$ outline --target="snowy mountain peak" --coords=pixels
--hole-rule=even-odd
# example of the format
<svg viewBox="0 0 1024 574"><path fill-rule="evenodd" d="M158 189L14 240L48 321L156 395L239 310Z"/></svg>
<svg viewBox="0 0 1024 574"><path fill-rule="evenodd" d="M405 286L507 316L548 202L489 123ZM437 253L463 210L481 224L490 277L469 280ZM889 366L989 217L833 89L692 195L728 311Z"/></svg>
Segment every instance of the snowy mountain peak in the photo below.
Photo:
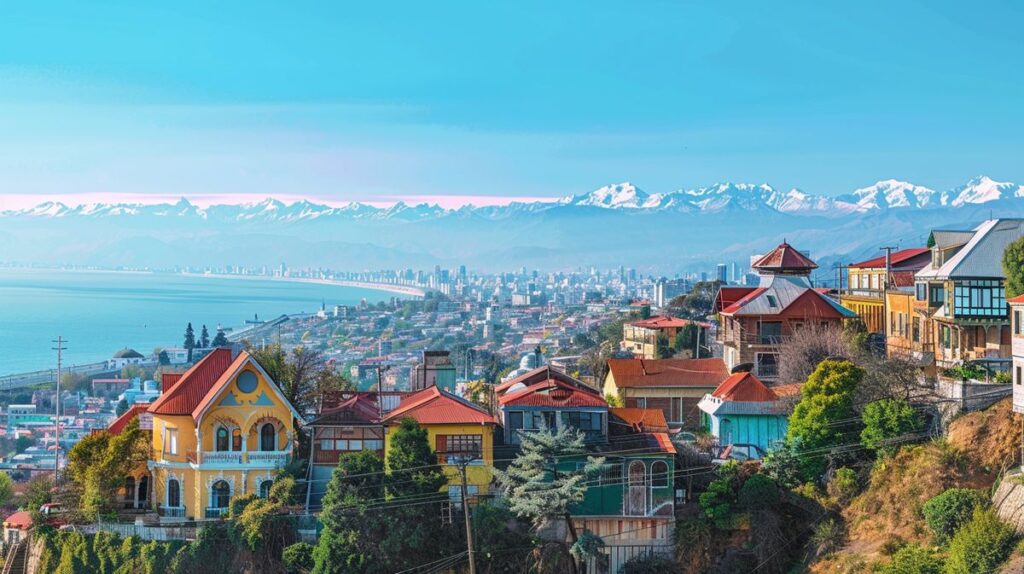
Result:
<svg viewBox="0 0 1024 574"><path fill-rule="evenodd" d="M918 186L908 182L892 179L878 181L870 186L858 189L847 196L843 196L837 199L855 204L858 210L865 211L880 209L901 208L913 207L918 208L927 207L933 205L936 192L929 188Z"/></svg>
<svg viewBox="0 0 1024 574"><path fill-rule="evenodd" d="M972 179L962 186L943 194L943 204L956 207L971 204L979 204L1009 198L1024 197L1024 186L1008 182L998 182L983 174Z"/></svg>
<svg viewBox="0 0 1024 574"><path fill-rule="evenodd" d="M600 207L617 209L618 208L643 208L651 196L628 181L617 184L605 186L586 194L564 197L560 203L571 205Z"/></svg>

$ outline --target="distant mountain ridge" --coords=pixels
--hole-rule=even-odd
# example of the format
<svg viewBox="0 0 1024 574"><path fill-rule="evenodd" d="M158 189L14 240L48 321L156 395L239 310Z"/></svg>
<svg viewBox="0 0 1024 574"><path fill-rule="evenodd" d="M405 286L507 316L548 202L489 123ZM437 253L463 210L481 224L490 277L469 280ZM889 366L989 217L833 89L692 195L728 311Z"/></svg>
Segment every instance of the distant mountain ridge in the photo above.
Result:
<svg viewBox="0 0 1024 574"><path fill-rule="evenodd" d="M470 205L449 210L433 203L409 204L400 201L386 208L355 202L335 207L303 200L288 204L271 197L257 203L220 204L201 209L184 198L173 204L111 203L82 204L73 207L59 202L48 201L27 209L1 211L0 217L47 217L174 216L221 220L289 222L327 218L420 220L459 213L499 218L512 213L541 211L558 207L589 207L618 210L671 211L686 213L717 212L732 210L757 211L765 209L795 215L839 216L891 209L930 209L953 208L1024 197L1024 185L996 181L986 176L979 176L958 187L941 193L929 188L902 181L890 179L834 197L806 193L798 189L781 191L768 184L720 183L705 187L659 193L649 193L628 182L605 186L587 193L568 196L555 201L515 202L505 205L479 207Z"/></svg>

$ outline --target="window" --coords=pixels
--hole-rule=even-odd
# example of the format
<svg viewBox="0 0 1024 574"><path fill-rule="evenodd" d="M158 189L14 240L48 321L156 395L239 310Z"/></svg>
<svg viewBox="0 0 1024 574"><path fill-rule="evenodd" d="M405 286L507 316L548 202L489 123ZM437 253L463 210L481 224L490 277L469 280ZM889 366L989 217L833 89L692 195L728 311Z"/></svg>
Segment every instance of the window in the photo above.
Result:
<svg viewBox="0 0 1024 574"><path fill-rule="evenodd" d="M216 432L215 451L229 451L229 431L224 427L222 426L217 428Z"/></svg>
<svg viewBox="0 0 1024 574"><path fill-rule="evenodd" d="M775 296L773 295L766 295L766 297L768 304L770 308L777 308L778 306L778 302Z"/></svg>
<svg viewBox="0 0 1024 574"><path fill-rule="evenodd" d="M916 301L923 301L927 300L927 283L920 282L915 284L916 294Z"/></svg>
<svg viewBox="0 0 1024 574"><path fill-rule="evenodd" d="M171 508L181 508L180 487L179 480L172 478L168 480L167 497L167 506Z"/></svg>
<svg viewBox="0 0 1024 574"><path fill-rule="evenodd" d="M1016 370L1016 374L1015 381L1017 385L1021 385L1022 383L1022 367L1017 365Z"/></svg>
<svg viewBox="0 0 1024 574"><path fill-rule="evenodd" d="M1022 312L1018 310L1019 311L1014 311L1013 322L1013 333L1017 335L1022 334Z"/></svg>
<svg viewBox="0 0 1024 574"><path fill-rule="evenodd" d="M678 397L673 397L671 400L671 422L679 422L683 421L682 406L682 399Z"/></svg>
<svg viewBox="0 0 1024 574"><path fill-rule="evenodd" d="M435 441L435 449L440 464L453 464L457 462L458 457L476 456L469 464L479 465L483 463L482 456L483 452L482 435L437 435Z"/></svg>
<svg viewBox="0 0 1024 574"><path fill-rule="evenodd" d="M659 488L668 487L669 483L669 472L668 465L662 461L656 461L652 464L651 471L651 483L653 488Z"/></svg>
<svg viewBox="0 0 1024 574"><path fill-rule="evenodd" d="M210 503L212 508L227 508L231 496L230 487L227 482L223 480L219 480L212 485L211 492L211 498Z"/></svg>
<svg viewBox="0 0 1024 574"><path fill-rule="evenodd" d="M240 429L236 428L232 430L232 451L242 451L242 438Z"/></svg>
<svg viewBox="0 0 1024 574"><path fill-rule="evenodd" d="M622 463L617 461L608 464L606 469L600 478L600 485L612 486L621 485L622 479Z"/></svg>
<svg viewBox="0 0 1024 574"><path fill-rule="evenodd" d="M265 423L260 430L260 451L277 451L277 441L276 430L273 423Z"/></svg>
<svg viewBox="0 0 1024 574"><path fill-rule="evenodd" d="M271 480L265 480L259 483L258 490L258 496L265 499L269 497L270 491L273 481Z"/></svg>
<svg viewBox="0 0 1024 574"><path fill-rule="evenodd" d="M165 433L163 451L166 454L176 455L178 452L177 447L178 429L174 428L165 428Z"/></svg>
<svg viewBox="0 0 1024 574"><path fill-rule="evenodd" d="M518 430L523 428L523 412L519 411L512 411L508 413L508 422L510 430Z"/></svg>
<svg viewBox="0 0 1024 574"><path fill-rule="evenodd" d="M647 406L647 400L645 397L641 397L636 399L636 408L646 408Z"/></svg>
<svg viewBox="0 0 1024 574"><path fill-rule="evenodd" d="M776 344L781 342L782 328L782 322L761 322L759 326L760 344Z"/></svg>
<svg viewBox="0 0 1024 574"><path fill-rule="evenodd" d="M461 502L462 498L462 489L461 485L456 486L451 484L448 488L449 499L453 502ZM466 489L467 493L467 496L471 498L477 495L479 491L479 487L476 485L467 485Z"/></svg>
<svg viewBox="0 0 1024 574"><path fill-rule="evenodd" d="M777 360L778 356L774 353L758 353L756 356L756 376L763 378L774 378L778 376Z"/></svg>
<svg viewBox="0 0 1024 574"><path fill-rule="evenodd" d="M941 306L945 301L945 288L941 285L936 284L934 285L930 285L929 292L929 302L930 306Z"/></svg>
<svg viewBox="0 0 1024 574"><path fill-rule="evenodd" d="M603 430L603 422L601 413L591 412L562 412L562 422L564 426L569 426L587 432Z"/></svg>
<svg viewBox="0 0 1024 574"><path fill-rule="evenodd" d="M1005 291L1000 280L965 280L956 282L954 289L954 316L982 317L1006 317L1006 311Z"/></svg>
<svg viewBox="0 0 1024 574"><path fill-rule="evenodd" d="M860 289L860 274L850 274L850 287L853 289Z"/></svg>

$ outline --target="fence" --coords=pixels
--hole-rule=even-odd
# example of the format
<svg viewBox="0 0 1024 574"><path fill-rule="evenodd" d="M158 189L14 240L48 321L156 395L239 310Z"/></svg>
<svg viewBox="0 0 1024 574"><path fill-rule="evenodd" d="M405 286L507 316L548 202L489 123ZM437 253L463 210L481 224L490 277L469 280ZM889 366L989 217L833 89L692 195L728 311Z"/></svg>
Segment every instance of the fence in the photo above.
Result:
<svg viewBox="0 0 1024 574"><path fill-rule="evenodd" d="M84 525L76 527L85 534L94 534L101 531L115 534L123 538L134 536L144 540L166 541L173 540L190 540L196 537L197 527L193 525L176 524L172 525L147 525L132 523L120 523L100 522L100 523Z"/></svg>
<svg viewBox="0 0 1024 574"><path fill-rule="evenodd" d="M585 564L585 574L612 574L617 573L624 563L634 558L642 556L656 556L672 557L673 547L668 545L651 545L616 545L606 546L600 550L601 556L588 559Z"/></svg>

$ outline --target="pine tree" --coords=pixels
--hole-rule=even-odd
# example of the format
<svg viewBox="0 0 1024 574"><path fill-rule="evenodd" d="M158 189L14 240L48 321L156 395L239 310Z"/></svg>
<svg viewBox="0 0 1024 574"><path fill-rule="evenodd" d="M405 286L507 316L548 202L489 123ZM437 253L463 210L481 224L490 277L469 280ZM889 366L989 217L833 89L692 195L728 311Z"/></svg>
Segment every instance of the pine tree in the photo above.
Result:
<svg viewBox="0 0 1024 574"><path fill-rule="evenodd" d="M384 472L383 461L370 450L342 455L327 487L320 519L324 527L313 553L314 565L312 574L364 574L386 571L385 557L380 554L378 541L384 537L385 523L380 512L371 507L384 499Z"/></svg>
<svg viewBox="0 0 1024 574"><path fill-rule="evenodd" d="M494 470L495 477L507 500L509 509L520 517L529 519L538 530L551 522L565 520L573 545L580 539L573 525L570 513L571 506L583 501L588 481L595 479L607 468L604 458L587 456L583 467L570 470L559 467L559 462L569 459L580 459L586 452L583 432L573 428L563 428L555 432L548 429L521 433L521 453L516 457L505 471Z"/></svg>
<svg viewBox="0 0 1024 574"><path fill-rule="evenodd" d="M184 341L183 345L187 352L187 361L192 363L193 351L196 345L194 330L190 321L187 325L184 336Z"/></svg>
<svg viewBox="0 0 1024 574"><path fill-rule="evenodd" d="M224 329L218 328L217 332L211 344L214 347L224 347L229 345L229 343L223 330Z"/></svg>
<svg viewBox="0 0 1024 574"><path fill-rule="evenodd" d="M210 344L210 339L207 327L204 323L201 329L201 333L199 341L199 348L209 348Z"/></svg>

